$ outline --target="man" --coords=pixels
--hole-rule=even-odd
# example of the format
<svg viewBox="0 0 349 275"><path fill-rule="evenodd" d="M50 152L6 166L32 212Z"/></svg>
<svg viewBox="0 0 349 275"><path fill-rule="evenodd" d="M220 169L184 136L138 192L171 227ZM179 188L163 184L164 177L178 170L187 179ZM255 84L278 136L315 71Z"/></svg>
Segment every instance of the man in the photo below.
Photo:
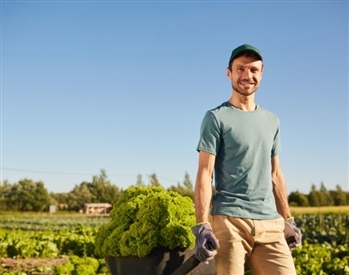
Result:
<svg viewBox="0 0 349 275"><path fill-rule="evenodd" d="M280 142L279 120L275 115L255 103L255 94L260 84L263 73L263 60L260 51L251 45L243 44L232 51L227 70L227 74L232 86L232 95L228 101L207 112L202 121L200 138L197 148L199 152L199 162L194 196L197 224L192 231L196 235L195 254L200 261L207 263L215 257L217 275L238 275L244 273L244 266L246 262L254 275L292 275L296 273L290 249L301 244L301 233L294 222L288 205L285 181L279 162ZM213 171L216 192L212 192ZM286 238L295 237L291 243L287 245Z"/></svg>

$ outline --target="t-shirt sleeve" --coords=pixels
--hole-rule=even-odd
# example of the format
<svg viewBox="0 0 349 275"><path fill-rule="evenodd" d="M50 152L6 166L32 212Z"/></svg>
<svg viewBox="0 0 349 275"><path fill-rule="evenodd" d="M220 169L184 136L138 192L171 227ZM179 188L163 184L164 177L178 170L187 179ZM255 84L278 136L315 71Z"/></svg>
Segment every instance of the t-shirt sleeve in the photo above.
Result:
<svg viewBox="0 0 349 275"><path fill-rule="evenodd" d="M280 132L280 124L279 119L277 119L276 130L276 132L274 138L273 145L271 153L271 157L279 155L279 154L281 150Z"/></svg>
<svg viewBox="0 0 349 275"><path fill-rule="evenodd" d="M207 111L203 119L200 130L200 138L197 147L197 151L204 151L210 153L216 156L218 152L221 144L220 131L219 126L215 117L210 111Z"/></svg>

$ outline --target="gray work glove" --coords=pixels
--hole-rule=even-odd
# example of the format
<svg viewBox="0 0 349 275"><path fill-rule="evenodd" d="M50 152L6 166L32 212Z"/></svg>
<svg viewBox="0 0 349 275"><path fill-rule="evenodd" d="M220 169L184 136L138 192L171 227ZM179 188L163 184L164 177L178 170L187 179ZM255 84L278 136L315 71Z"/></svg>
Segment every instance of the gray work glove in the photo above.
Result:
<svg viewBox="0 0 349 275"><path fill-rule="evenodd" d="M218 252L214 250L218 248L219 248L219 242L213 232L210 224L208 223L204 223L196 225L192 229L193 234L197 237L196 238L194 252L195 255L198 260L205 263L206 264L208 264L208 261L214 259L214 257L217 253Z"/></svg>
<svg viewBox="0 0 349 275"><path fill-rule="evenodd" d="M301 246L302 240L302 235L301 231L297 226L295 222L293 217L285 221L285 223L284 234L290 249L292 250L296 247Z"/></svg>

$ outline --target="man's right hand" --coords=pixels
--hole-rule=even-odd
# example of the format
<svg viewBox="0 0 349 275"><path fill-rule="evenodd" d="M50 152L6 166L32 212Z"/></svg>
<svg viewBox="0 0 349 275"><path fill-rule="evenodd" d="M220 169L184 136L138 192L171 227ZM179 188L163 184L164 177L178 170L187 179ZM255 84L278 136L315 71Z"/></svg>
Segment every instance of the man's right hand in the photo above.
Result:
<svg viewBox="0 0 349 275"><path fill-rule="evenodd" d="M200 223L193 227L192 230L193 233L196 237L194 252L195 255L198 260L205 263L206 264L208 264L208 261L214 259L214 257L217 253L218 252L214 250L218 248L219 248L219 242L212 230L210 223L206 222L208 223Z"/></svg>

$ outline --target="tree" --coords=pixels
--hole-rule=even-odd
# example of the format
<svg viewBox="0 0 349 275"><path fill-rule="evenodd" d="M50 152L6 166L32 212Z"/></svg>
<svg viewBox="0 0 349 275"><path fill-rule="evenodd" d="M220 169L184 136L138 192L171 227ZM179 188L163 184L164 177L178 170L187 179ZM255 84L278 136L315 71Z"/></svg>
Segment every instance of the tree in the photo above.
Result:
<svg viewBox="0 0 349 275"><path fill-rule="evenodd" d="M149 186L161 186L160 182L158 181L157 177L158 176L154 173L150 175L149 180Z"/></svg>
<svg viewBox="0 0 349 275"><path fill-rule="evenodd" d="M119 188L115 185L114 185L109 181L105 170L102 169L100 175L98 176L93 176L92 183L88 183L88 187L92 196L92 202L97 203L109 203L113 205L120 196L120 192Z"/></svg>
<svg viewBox="0 0 349 275"><path fill-rule="evenodd" d="M50 195L56 202L56 206L57 205L59 210L64 210L68 209L69 199L69 193L55 193L51 192Z"/></svg>
<svg viewBox="0 0 349 275"><path fill-rule="evenodd" d="M304 194L298 191L294 192L291 192L289 196L288 197L288 201L290 206L300 206L304 207L309 206L309 204L308 197Z"/></svg>
<svg viewBox="0 0 349 275"><path fill-rule="evenodd" d="M90 192L87 182L83 182L79 185L76 185L73 190L69 193L69 210L80 211L78 210L82 209L85 203L91 203L93 195Z"/></svg>
<svg viewBox="0 0 349 275"><path fill-rule="evenodd" d="M320 206L331 206L333 205L333 201L332 197L328 191L327 190L323 182L321 182L320 185L319 197L320 199Z"/></svg>
<svg viewBox="0 0 349 275"><path fill-rule="evenodd" d="M4 189L4 194L3 192L4 197L4 200L6 204L5 208L7 209L5 210L15 211L19 211L19 203L20 199L19 197L20 191L19 189L20 187L17 182L16 184L10 184L6 186L5 184Z"/></svg>
<svg viewBox="0 0 349 275"><path fill-rule="evenodd" d="M6 208L13 211L30 211L39 212L43 211L49 207L51 200L51 198L42 181L36 182L29 179L23 179L16 183L12 185L7 184L5 187L7 192L3 195L7 205Z"/></svg>
<svg viewBox="0 0 349 275"><path fill-rule="evenodd" d="M45 210L48 210L50 204L52 200L52 199L49 194L47 189L45 187L43 182L41 181L35 183L35 188L34 192L36 195L35 199L32 204L33 204L33 210L37 212L41 212Z"/></svg>
<svg viewBox="0 0 349 275"><path fill-rule="evenodd" d="M12 187L10 183L6 180L4 180L4 182L0 184L0 210L7 210L7 211L11 210L9 206L9 199L11 196L11 189Z"/></svg>
<svg viewBox="0 0 349 275"><path fill-rule="evenodd" d="M186 170L183 183L184 187L188 190L193 191L193 185L191 181L190 177L187 171Z"/></svg>
<svg viewBox="0 0 349 275"><path fill-rule="evenodd" d="M145 185L142 179L142 175L140 173L139 175L138 173L137 178L136 186L145 186Z"/></svg>
<svg viewBox="0 0 349 275"><path fill-rule="evenodd" d="M338 184L336 187L336 190L331 190L329 191L334 203L334 205L339 206L347 205L348 204L347 200L347 196L346 194Z"/></svg>
<svg viewBox="0 0 349 275"><path fill-rule="evenodd" d="M312 184L310 193L308 195L309 205L312 206L320 206L320 196L319 192L314 184Z"/></svg>
<svg viewBox="0 0 349 275"><path fill-rule="evenodd" d="M55 195L57 201L64 204L68 202L68 209L71 210L78 211L83 208L85 203L109 203L113 205L118 199L122 192L117 186L113 184L109 181L105 170L101 168L100 175L92 177L92 182L83 182L79 184L81 185L76 185L72 191L68 193L68 197L67 198L61 194L58 196Z"/></svg>
<svg viewBox="0 0 349 275"><path fill-rule="evenodd" d="M184 180L182 186L179 182L177 185L178 186L172 186L167 190L177 192L182 195L185 196L189 197L193 200L194 199L194 195L193 186L192 182L191 182L189 174L186 171L185 173Z"/></svg>

